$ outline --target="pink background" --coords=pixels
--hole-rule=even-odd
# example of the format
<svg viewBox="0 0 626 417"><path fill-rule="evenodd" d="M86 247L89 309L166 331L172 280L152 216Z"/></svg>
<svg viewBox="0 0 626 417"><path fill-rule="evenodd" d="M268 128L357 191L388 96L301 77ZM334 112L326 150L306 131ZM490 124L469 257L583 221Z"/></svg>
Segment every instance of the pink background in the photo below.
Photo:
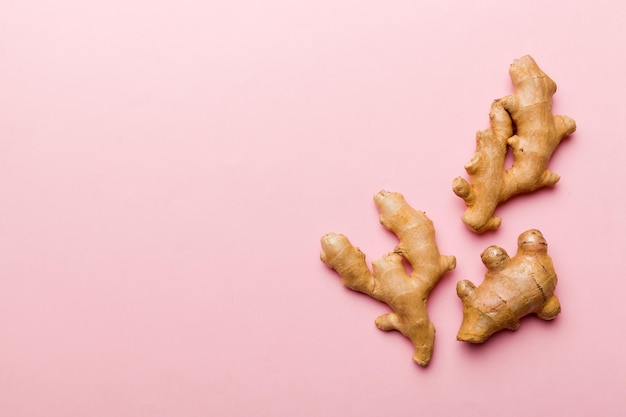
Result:
<svg viewBox="0 0 626 417"><path fill-rule="evenodd" d="M626 3L615 1L364 1L38 0L4 1L0 4L0 410L1 416L150 416L374 416L461 415L468 416L621 416L626 405L625 318L626 221L623 213ZM498 232L476 237L458 220L464 207L449 187L474 152L474 131L487 127L490 101L511 92L507 69L514 58L530 53L559 86L553 109L576 119L579 130L561 145L549 166L563 178L556 188L517 199L497 210L505 221ZM381 189L401 192L414 207L426 211L435 223L441 252L457 256L458 268L445 276L430 298L429 311L438 331L434 358L426 370L411 362L412 347L400 334L377 331L372 321L387 307L342 287L336 275L319 261L319 238L329 230L344 233L373 260L392 249L396 239L381 227L371 197ZM518 332L502 332L479 347L455 341L462 314L455 283L466 277L479 284L485 271L478 254L494 243L513 253L518 233L536 227L545 233L558 274L563 313L553 323L527 317Z"/></svg>

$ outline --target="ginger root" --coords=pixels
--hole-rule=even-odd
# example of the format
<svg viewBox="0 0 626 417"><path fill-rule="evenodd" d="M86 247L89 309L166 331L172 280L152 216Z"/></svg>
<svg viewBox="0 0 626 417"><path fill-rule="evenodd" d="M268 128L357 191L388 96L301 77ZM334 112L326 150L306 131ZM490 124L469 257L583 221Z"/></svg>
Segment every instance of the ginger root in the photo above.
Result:
<svg viewBox="0 0 626 417"><path fill-rule="evenodd" d="M408 205L400 193L381 191L373 198L380 213L380 223L399 238L399 243L393 252L372 263L373 273L367 266L364 254L343 235L334 233L325 234L321 239L322 252L320 257L323 262L338 273L344 286L355 291L364 293L388 305L394 311L376 318L375 325L383 331L398 330L412 342L414 349L413 359L421 366L426 366L432 357L435 333L435 328L429 319L426 304L428 295L446 271L454 269L456 264L455 257L440 255L435 239L435 232L432 221L422 211L417 211ZM402 259L406 259L412 268L412 273L408 274Z"/></svg>
<svg viewBox="0 0 626 417"><path fill-rule="evenodd" d="M473 157L464 167L471 181L458 177L453 182L453 192L466 202L466 210L462 217L463 222L472 230L479 233L500 227L501 219L493 215L498 204L518 194L530 192L546 186L553 186L561 177L547 169L548 162L562 139L575 131L576 127L574 120L566 116L553 116L551 102L557 87L554 81L540 69L532 57L526 56L514 61L510 68L509 72L515 91L512 95L496 100L492 104L490 114L491 127L487 130L479 131L476 136L476 151ZM504 166L508 145L512 147L514 161L512 167L505 171Z"/></svg>
<svg viewBox="0 0 626 417"><path fill-rule="evenodd" d="M559 300L554 293L557 282L557 277L551 260L547 253L547 243L539 230L528 230L518 237L518 253L511 259L505 250L497 246L490 246L482 253L481 258L488 270L482 284L477 287L469 281L464 280L457 283L457 295L461 298L463 305L463 320L457 336L458 340L473 343L482 343L492 334L504 328L515 330L519 327L521 318L532 313L545 320L551 320L561 312Z"/></svg>

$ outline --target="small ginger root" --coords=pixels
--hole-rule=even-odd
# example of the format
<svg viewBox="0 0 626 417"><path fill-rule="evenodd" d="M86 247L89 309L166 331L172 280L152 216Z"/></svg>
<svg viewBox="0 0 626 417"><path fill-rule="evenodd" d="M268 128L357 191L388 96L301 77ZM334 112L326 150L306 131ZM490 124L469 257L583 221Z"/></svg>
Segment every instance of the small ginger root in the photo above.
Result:
<svg viewBox="0 0 626 417"><path fill-rule="evenodd" d="M458 340L473 343L482 343L492 334L504 328L515 330L519 327L521 318L532 313L545 320L552 320L561 312L560 303L554 292L557 282L557 277L551 260L547 253L547 243L539 230L528 230L518 237L518 253L511 259L505 250L497 246L490 246L482 253L481 258L488 270L482 284L477 287L469 281L464 280L457 283L457 295L461 298L463 305L463 320L457 336Z"/></svg>
<svg viewBox="0 0 626 417"><path fill-rule="evenodd" d="M566 116L553 116L551 101L557 87L554 81L540 69L532 57L526 56L514 61L510 68L509 72L515 91L512 95L496 100L492 104L490 114L491 127L487 130L479 131L476 136L476 151L473 157L465 166L470 182L458 176L453 183L453 190L456 195L464 199L467 208L461 219L469 228L478 233L500 227L501 219L494 216L497 205L518 194L530 192L546 186L553 186L561 177L547 169L548 162L562 139L575 131L576 127L574 120ZM507 152L507 145L512 146L514 162L510 169L505 170L504 165Z"/></svg>
<svg viewBox="0 0 626 417"><path fill-rule="evenodd" d="M375 325L383 331L398 330L412 342L414 349L413 359L421 366L426 366L432 357L435 334L435 328L428 316L426 304L428 295L446 271L454 269L456 264L455 257L440 255L435 239L435 230L432 222L423 212L415 210L407 204L403 196L398 193L382 191L373 197L380 214L380 223L399 238L399 243L394 251L373 262L373 273L367 266L364 254L343 235L334 233L325 234L321 239L322 252L320 257L323 262L338 273L344 286L355 291L364 293L388 305L394 311L376 318ZM403 262L404 258L412 266L412 272L408 275Z"/></svg>

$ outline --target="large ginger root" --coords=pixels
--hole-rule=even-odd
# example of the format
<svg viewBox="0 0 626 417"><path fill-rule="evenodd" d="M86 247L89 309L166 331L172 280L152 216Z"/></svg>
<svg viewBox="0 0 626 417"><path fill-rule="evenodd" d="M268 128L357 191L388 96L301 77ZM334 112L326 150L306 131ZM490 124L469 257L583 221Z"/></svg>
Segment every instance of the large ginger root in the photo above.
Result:
<svg viewBox="0 0 626 417"><path fill-rule="evenodd" d="M399 243L393 252L372 263L373 273L367 266L364 254L343 235L332 233L327 234L321 238L322 251L321 260L340 275L342 284L347 288L364 293L388 305L394 311L377 318L374 324L383 331L398 330L412 342L415 350L413 358L419 365L426 366L430 361L433 351L435 329L428 316L426 304L428 295L444 273L455 268L456 262L454 256L440 256L435 239L435 232L432 222L423 212L415 210L407 204L403 196L398 193L381 191L373 198L380 213L380 223L399 238ZM407 260L412 268L412 272L407 274L402 258Z"/></svg>
<svg viewBox="0 0 626 417"><path fill-rule="evenodd" d="M551 320L560 313L560 303L554 292L557 282L557 277L551 260L547 253L547 243L539 230L528 230L518 237L518 253L511 259L503 248L491 245L482 253L481 258L488 270L483 283L477 287L468 280L460 281L457 285L457 293L463 304L463 321L457 336L457 340L475 343L482 343L492 334L504 328L515 330L519 327L521 317L533 313L545 320Z"/></svg>
<svg viewBox="0 0 626 417"><path fill-rule="evenodd" d="M520 193L531 192L545 186L553 186L561 177L547 169L550 158L562 139L575 131L576 127L574 120L566 116L553 116L551 102L557 88L555 82L542 71L531 56L525 56L514 61L509 70L510 76L515 90L514 94L494 101L490 111L491 129L477 132L475 154L465 167L470 178L469 182L459 176L453 183L453 190L456 195L464 199L467 207L462 219L465 224L475 232L479 233L500 227L501 219L493 216L497 205ZM514 160L512 167L504 171L504 164L507 151L507 144L512 147Z"/></svg>

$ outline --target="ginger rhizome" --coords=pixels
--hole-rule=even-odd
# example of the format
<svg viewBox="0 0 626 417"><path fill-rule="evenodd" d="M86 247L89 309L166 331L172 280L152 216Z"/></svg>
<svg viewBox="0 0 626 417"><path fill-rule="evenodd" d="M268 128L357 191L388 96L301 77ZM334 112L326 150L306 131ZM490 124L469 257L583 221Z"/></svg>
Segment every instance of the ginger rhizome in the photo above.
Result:
<svg viewBox="0 0 626 417"><path fill-rule="evenodd" d="M481 258L487 269L483 283L477 287L470 281L464 280L457 283L457 295L461 298L463 305L463 321L457 336L458 340L473 343L482 343L492 334L502 329L516 330L519 326L521 318L532 313L545 320L554 319L561 311L560 303L554 292L557 282L557 278L551 258L547 255L547 243L540 231L532 229L522 233L518 239L518 250L515 256L510 258L505 250L497 246L490 246L482 253Z"/></svg>
<svg viewBox="0 0 626 417"><path fill-rule="evenodd" d="M445 272L454 269L456 264L455 257L441 255L436 244L434 227L432 222L425 214L410 207L400 193L381 191L373 198L379 211L381 224L397 236L400 242L393 251L372 263L373 271L368 268L364 254L343 235L334 233L325 234L321 239L321 260L338 273L344 286L355 291L364 293L388 305L393 311L374 320L377 327L383 331L398 330L412 342L414 349L413 359L421 366L426 366L432 357L435 334L435 328L429 318L427 311L427 297ZM403 259L407 260L412 270L410 274L406 271Z"/></svg>
<svg viewBox="0 0 626 417"><path fill-rule="evenodd" d="M453 190L456 195L464 199L467 208L461 219L469 228L478 233L500 227L501 219L494 216L497 205L518 194L531 192L540 188L553 185L561 178L547 168L549 160L562 139L575 131L576 127L574 120L566 116L553 116L551 103L557 87L554 81L540 69L532 57L526 56L514 61L509 71L515 93L492 102L490 114L490 129L477 132L476 138L476 151L473 157L465 166L470 182L458 176L453 183ZM504 168L508 145L512 148L514 162L508 170Z"/></svg>

